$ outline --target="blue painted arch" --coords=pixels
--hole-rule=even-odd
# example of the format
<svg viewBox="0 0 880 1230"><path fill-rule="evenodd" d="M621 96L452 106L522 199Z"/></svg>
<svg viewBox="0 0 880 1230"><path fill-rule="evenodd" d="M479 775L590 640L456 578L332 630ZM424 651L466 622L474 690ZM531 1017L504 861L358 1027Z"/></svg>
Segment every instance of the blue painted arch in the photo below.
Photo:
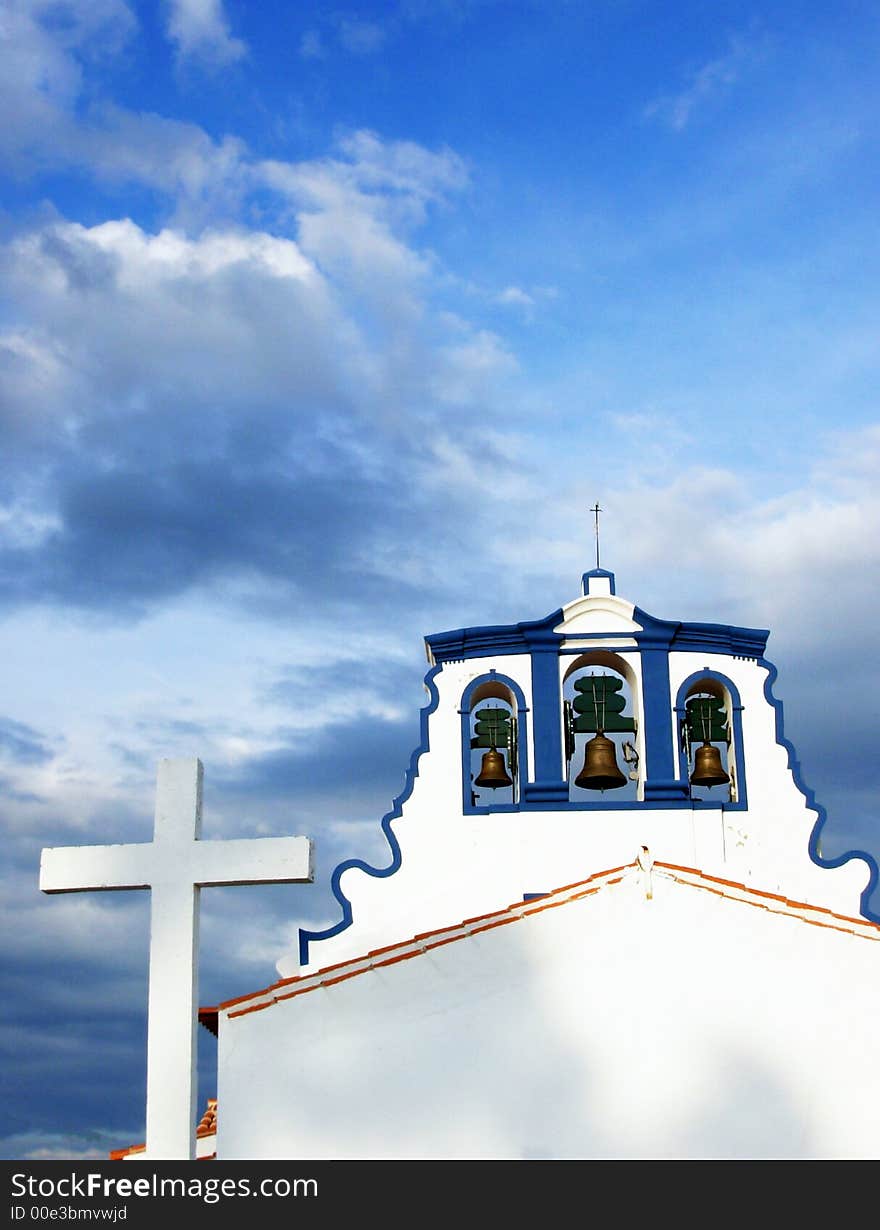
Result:
<svg viewBox="0 0 880 1230"><path fill-rule="evenodd" d="M711 685L702 689L713 693L717 687L723 689L728 695L730 702L729 720L732 727L731 738L737 797L735 802L728 801L699 800L700 806L722 806L727 810L745 810L747 806L747 785L742 728L742 704L737 687L729 677L709 668L692 673L681 683L676 696L675 709L677 720L677 729L680 733L685 714L685 707L688 696L700 690L703 683ZM680 735L677 739L680 778L686 782L689 778L690 768Z"/></svg>
<svg viewBox="0 0 880 1230"><path fill-rule="evenodd" d="M465 814L481 814L503 810L518 811L528 769L527 748L526 715L529 710L521 686L510 676L498 673L493 667L467 684L460 703L462 750L461 754L462 772L462 801ZM508 691L517 721L517 789L512 803L489 805L471 803L472 792L470 768L471 753L470 742L470 724L473 707L491 694L492 687ZM483 693L475 703L473 699L478 692Z"/></svg>

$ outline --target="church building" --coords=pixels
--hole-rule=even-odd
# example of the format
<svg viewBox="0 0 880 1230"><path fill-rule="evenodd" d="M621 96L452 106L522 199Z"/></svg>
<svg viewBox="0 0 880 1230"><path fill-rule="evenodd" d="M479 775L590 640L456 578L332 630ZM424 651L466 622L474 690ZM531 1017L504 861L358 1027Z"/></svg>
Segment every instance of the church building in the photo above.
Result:
<svg viewBox="0 0 880 1230"><path fill-rule="evenodd" d="M388 858L378 866L346 860L331 877L339 917L326 930L301 930L298 951L280 958L276 982L199 1012L201 1023L217 1035L217 1093L199 1127L197 1156L229 1160L318 1159L860 1159L880 1156L880 1079L876 1035L880 1009L880 924L867 906L879 869L869 853L822 857L823 811L802 781L794 749L786 738L763 629L658 619L617 594L614 574L598 567L584 574L581 595L546 616L506 626L464 628L427 636L426 706L403 790L381 822Z"/></svg>
<svg viewBox="0 0 880 1230"><path fill-rule="evenodd" d="M339 1158L876 1158L880 1153L880 1081L876 1037L880 1008L880 926L866 908L878 867L868 855L833 861L822 859L823 812L801 781L794 750L784 735L765 630L658 619L616 594L615 575L598 567L584 575L581 595L545 617L505 626L468 628L427 636L426 706L403 792L381 822L389 852L383 866L344 861L332 875L339 919L325 931L301 931L299 952L279 961L280 981L201 1013L218 1035L217 1158L226 1159Z"/></svg>

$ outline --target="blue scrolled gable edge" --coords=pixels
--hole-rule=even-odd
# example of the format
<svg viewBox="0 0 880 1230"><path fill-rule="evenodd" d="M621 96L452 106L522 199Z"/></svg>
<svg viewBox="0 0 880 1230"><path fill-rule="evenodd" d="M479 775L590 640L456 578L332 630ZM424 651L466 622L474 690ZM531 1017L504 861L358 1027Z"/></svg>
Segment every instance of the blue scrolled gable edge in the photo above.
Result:
<svg viewBox="0 0 880 1230"><path fill-rule="evenodd" d="M821 833L827 821L827 813L825 807L816 801L814 792L803 780L796 751L790 740L783 733L783 703L773 695L772 689L778 674L777 668L763 656L757 663L768 671L764 684L765 697L775 710L776 740L788 752L788 766L797 787L804 796L808 807L817 812L817 819L811 832L808 848L811 861L823 868L837 868L854 858L862 859L870 869L869 881L860 898L861 914L873 922L880 922L880 913L871 910L868 903L878 883L880 872L876 858L869 852L859 849L853 849L833 858L824 857L819 850Z"/></svg>
<svg viewBox="0 0 880 1230"><path fill-rule="evenodd" d="M393 874L403 865L400 847L391 825L402 813L402 806L411 794L418 771L418 763L421 755L429 750L428 720L439 704L439 693L434 682L435 677L443 667L439 664L430 669L423 680L429 694L429 703L420 709L420 743L413 752L405 776L404 788L393 801L391 810L382 817L381 825L392 854L391 864L384 868L377 868L360 859L349 859L337 865L331 877L332 892L342 908L342 918L333 926L322 931L312 931L301 928L299 932L299 957L301 965L308 964L310 943L332 937L347 929L353 921L351 903L341 890L341 878L344 872L351 868L357 868L374 877L384 878Z"/></svg>

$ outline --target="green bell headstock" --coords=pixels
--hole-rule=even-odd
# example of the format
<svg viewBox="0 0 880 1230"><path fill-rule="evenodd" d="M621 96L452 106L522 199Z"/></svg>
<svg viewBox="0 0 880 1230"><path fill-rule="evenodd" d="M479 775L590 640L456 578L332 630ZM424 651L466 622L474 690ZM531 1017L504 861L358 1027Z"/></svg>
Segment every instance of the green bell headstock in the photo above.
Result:
<svg viewBox="0 0 880 1230"><path fill-rule="evenodd" d="M574 714L573 729L575 733L585 733L635 731L635 723L633 718L622 713L626 706L626 698L622 693L624 680L612 675L586 675L577 679L574 686L577 694L572 703Z"/></svg>
<svg viewBox="0 0 880 1230"><path fill-rule="evenodd" d="M488 707L477 710L475 717L474 734L471 739L471 748L505 748L509 750L512 746L513 718L509 711L500 707Z"/></svg>
<svg viewBox="0 0 880 1230"><path fill-rule="evenodd" d="M728 720L723 700L714 694L692 696L687 700L685 708L685 725L689 743L708 742L722 742L726 744L730 742Z"/></svg>

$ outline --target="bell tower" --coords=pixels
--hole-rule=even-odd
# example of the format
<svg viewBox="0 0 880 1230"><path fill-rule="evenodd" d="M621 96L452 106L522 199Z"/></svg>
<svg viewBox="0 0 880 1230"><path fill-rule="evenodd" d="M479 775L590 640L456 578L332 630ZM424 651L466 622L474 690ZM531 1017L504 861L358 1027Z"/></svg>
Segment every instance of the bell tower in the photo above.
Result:
<svg viewBox="0 0 880 1230"><path fill-rule="evenodd" d="M282 974L320 968L634 862L640 854L761 890L853 914L867 898L865 865L858 860L826 862L820 853L824 812L801 780L795 751L783 732L782 704L772 693L777 671L765 655L768 630L658 618L617 594L615 574L599 566L598 503L595 508L596 566L583 574L581 594L542 617L505 625L460 628L425 637L427 705L421 711L420 740L407 769L404 788L381 821L389 858L374 868L354 859L340 864L331 878L340 918L324 931L301 931L299 955L278 963Z"/></svg>

